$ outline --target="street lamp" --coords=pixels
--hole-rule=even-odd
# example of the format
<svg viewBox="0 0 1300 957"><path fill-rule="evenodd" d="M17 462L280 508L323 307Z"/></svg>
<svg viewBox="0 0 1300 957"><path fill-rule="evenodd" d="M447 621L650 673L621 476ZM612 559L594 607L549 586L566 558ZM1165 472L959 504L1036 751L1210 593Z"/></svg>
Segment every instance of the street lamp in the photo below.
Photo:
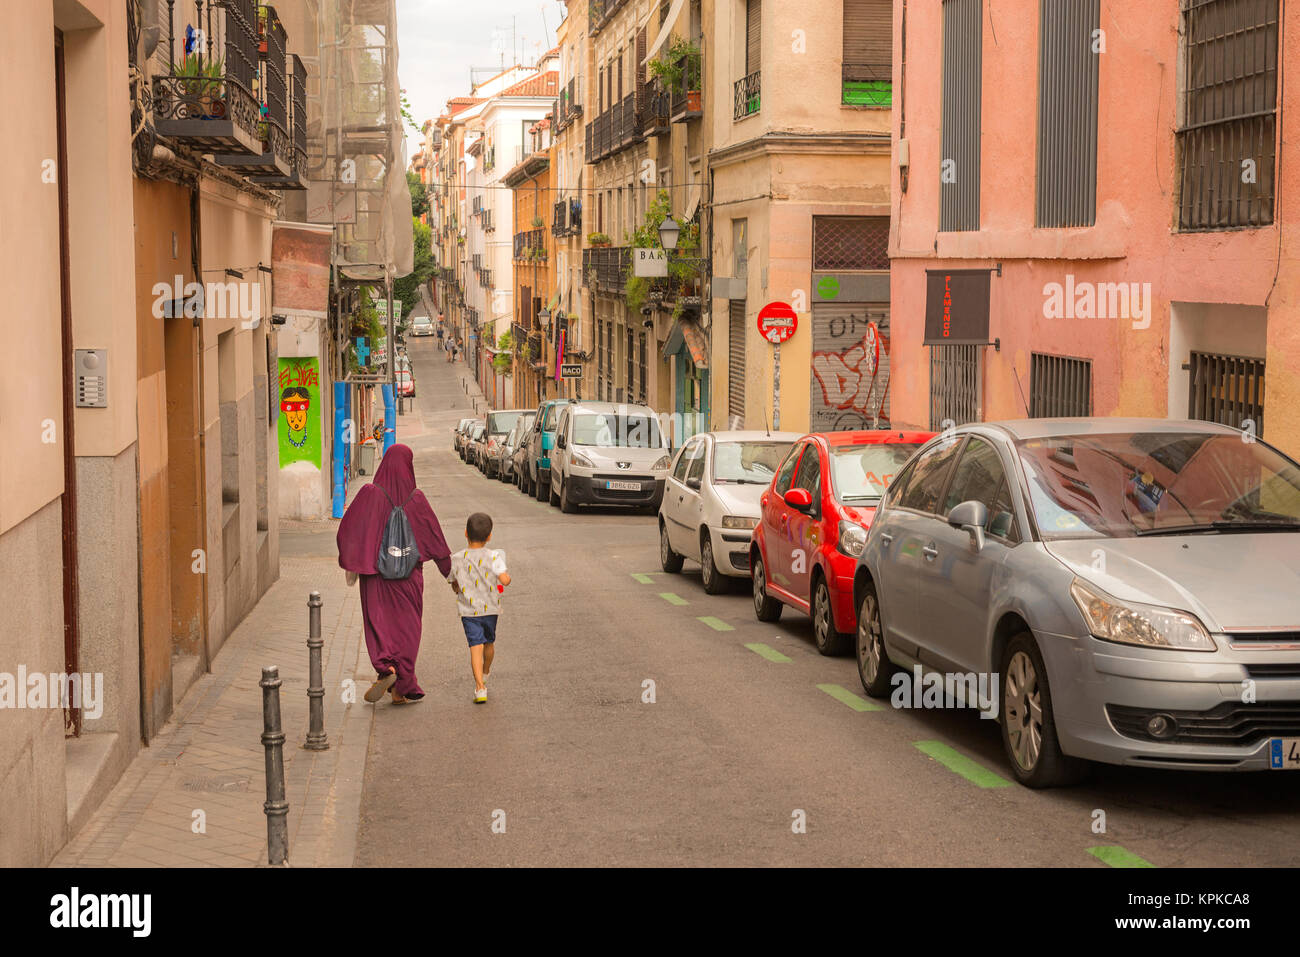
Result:
<svg viewBox="0 0 1300 957"><path fill-rule="evenodd" d="M661 223L658 230L662 246L665 250L670 251L675 250L681 230L679 225L668 215Z"/></svg>
<svg viewBox="0 0 1300 957"><path fill-rule="evenodd" d="M549 329L551 314L548 308L544 307L539 312L537 316L539 324L549 332Z"/></svg>

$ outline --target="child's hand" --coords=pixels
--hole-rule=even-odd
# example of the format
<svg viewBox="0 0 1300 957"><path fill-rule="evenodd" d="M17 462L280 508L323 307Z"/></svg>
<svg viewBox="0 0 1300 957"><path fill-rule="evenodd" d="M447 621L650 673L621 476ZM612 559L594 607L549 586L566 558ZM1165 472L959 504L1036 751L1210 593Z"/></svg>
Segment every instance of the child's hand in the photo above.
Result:
<svg viewBox="0 0 1300 957"><path fill-rule="evenodd" d="M503 572L498 577L499 581L498 590L500 594L504 591L504 587L509 585L511 581L511 576L507 573Z"/></svg>

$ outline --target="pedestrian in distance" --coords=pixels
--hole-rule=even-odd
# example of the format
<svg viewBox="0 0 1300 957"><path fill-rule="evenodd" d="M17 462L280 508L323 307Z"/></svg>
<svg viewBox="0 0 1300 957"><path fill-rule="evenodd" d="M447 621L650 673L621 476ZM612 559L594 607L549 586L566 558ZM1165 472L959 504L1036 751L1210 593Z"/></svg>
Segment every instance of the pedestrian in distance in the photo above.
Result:
<svg viewBox="0 0 1300 957"><path fill-rule="evenodd" d="M349 585L359 580L366 646L378 678L364 696L367 702L375 703L391 690L393 704L408 704L420 701L425 695L416 679L415 668L421 639L423 604L423 563L433 561L444 578L451 573L450 551L437 518L425 494L416 487L411 448L403 444L394 444L384 456L372 482L363 486L345 512L337 534L340 567L346 571Z"/></svg>
<svg viewBox="0 0 1300 957"><path fill-rule="evenodd" d="M489 548L493 526L492 518L482 511L469 515L465 532L468 547L452 555L450 581L457 598L457 607L470 652L471 670L475 681L474 702L485 703L487 699L486 687L494 657L494 651L502 592L511 583L503 551Z"/></svg>

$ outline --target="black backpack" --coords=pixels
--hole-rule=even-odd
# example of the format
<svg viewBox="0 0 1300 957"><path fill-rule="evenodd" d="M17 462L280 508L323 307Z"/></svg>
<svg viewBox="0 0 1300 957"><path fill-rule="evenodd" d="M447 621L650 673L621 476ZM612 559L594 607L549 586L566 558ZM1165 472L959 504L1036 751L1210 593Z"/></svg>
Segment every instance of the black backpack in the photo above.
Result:
<svg viewBox="0 0 1300 957"><path fill-rule="evenodd" d="M403 507L410 499L410 495L403 505L393 504L381 541L376 563L376 571L384 580L406 580L421 560L413 531ZM391 502L387 492L379 488Z"/></svg>

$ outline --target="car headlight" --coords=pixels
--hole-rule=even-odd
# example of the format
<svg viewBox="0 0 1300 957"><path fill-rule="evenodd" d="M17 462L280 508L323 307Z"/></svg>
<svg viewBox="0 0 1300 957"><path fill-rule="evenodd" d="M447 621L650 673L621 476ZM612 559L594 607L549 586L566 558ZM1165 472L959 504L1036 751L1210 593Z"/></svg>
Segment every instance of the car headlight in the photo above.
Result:
<svg viewBox="0 0 1300 957"><path fill-rule="evenodd" d="M652 471L659 471L668 469L671 463L671 459L669 455L664 455L652 465Z"/></svg>
<svg viewBox="0 0 1300 957"><path fill-rule="evenodd" d="M577 466L583 468L593 468L595 467L592 461L582 453L574 452L571 457L571 465Z"/></svg>
<svg viewBox="0 0 1300 957"><path fill-rule="evenodd" d="M744 529L751 530L757 526L758 522L757 518L752 518L740 516L724 515L722 521L722 528Z"/></svg>
<svg viewBox="0 0 1300 957"><path fill-rule="evenodd" d="M1204 625L1192 614L1179 610L1119 601L1103 594L1076 578L1069 587L1071 595L1082 614L1091 634L1100 639L1146 647L1194 651L1215 651L1216 647Z"/></svg>
<svg viewBox="0 0 1300 957"><path fill-rule="evenodd" d="M841 520L838 526L838 536L837 549L843 554L855 558L861 555L867 540L867 533L860 525L846 520Z"/></svg>

